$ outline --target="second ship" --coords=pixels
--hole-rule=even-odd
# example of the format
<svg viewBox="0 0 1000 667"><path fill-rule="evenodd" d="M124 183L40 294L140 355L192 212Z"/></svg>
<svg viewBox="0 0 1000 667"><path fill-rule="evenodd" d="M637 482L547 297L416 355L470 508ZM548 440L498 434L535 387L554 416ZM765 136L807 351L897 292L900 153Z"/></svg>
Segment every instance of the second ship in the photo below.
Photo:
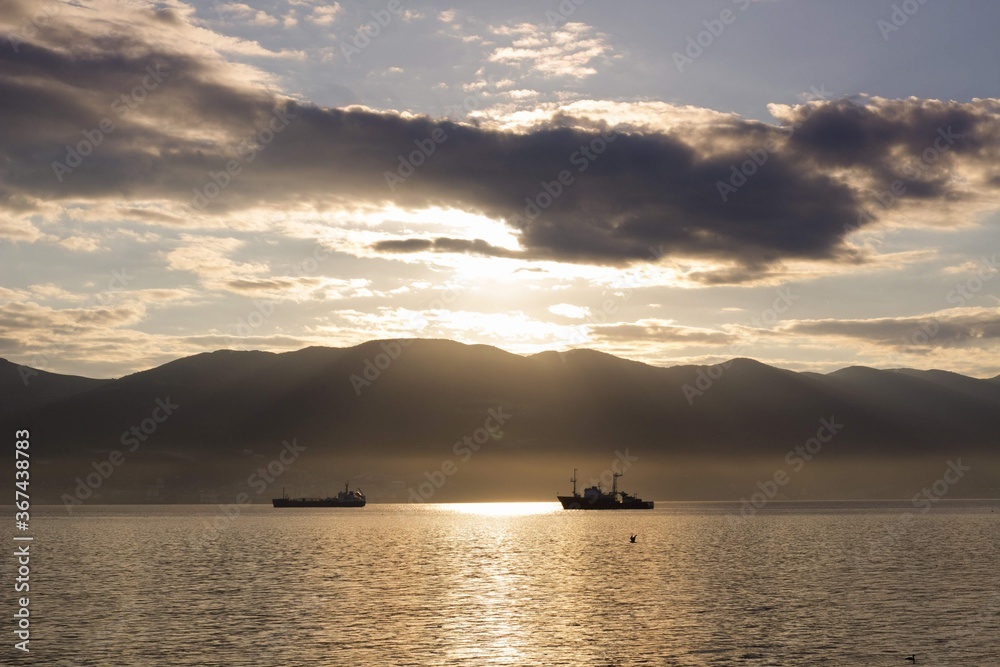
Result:
<svg viewBox="0 0 1000 667"><path fill-rule="evenodd" d="M348 508L365 507L366 499L360 489L355 491L349 490L349 484L345 483L345 488L336 497L320 498L290 498L283 492L283 497L272 499L273 507L278 508L297 507L343 507Z"/></svg>

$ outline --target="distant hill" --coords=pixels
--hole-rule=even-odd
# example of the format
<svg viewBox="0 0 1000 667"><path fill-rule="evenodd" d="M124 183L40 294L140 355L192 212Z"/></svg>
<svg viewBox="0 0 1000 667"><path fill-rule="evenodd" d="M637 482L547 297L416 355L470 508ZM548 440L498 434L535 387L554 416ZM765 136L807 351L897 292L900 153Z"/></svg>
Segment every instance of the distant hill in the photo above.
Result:
<svg viewBox="0 0 1000 667"><path fill-rule="evenodd" d="M4 431L29 427L32 435L32 480L37 498L56 503L92 473L110 470L103 464L115 449L125 458L85 501L90 502L229 502L243 490L259 503L286 488L292 494L330 493L349 476L374 500L405 501L411 490L444 480L428 500L552 499L576 466L587 482L609 468L618 451L637 458L620 484L654 499L736 499L749 496L781 469L792 479L778 490L777 498L909 498L937 480L958 457L973 470L947 490L949 497L1000 496L1000 383L941 371L881 370L853 366L827 375L786 371L744 358L716 366L655 367L590 350L520 356L493 347L423 339L406 341L374 341L350 348L311 348L280 354L251 351L219 351L185 358L115 380L94 380L40 372L24 382L18 366L0 360L0 418ZM288 441L306 450L267 483L251 481L253 472L277 458ZM832 438L815 455L800 449L823 428L823 420L838 425ZM490 439L484 440L491 410L505 422ZM448 461L458 470L440 474Z"/></svg>
<svg viewBox="0 0 1000 667"><path fill-rule="evenodd" d="M0 418L12 415L82 393L107 384L109 380L97 380L74 376L56 374L19 365L0 358Z"/></svg>

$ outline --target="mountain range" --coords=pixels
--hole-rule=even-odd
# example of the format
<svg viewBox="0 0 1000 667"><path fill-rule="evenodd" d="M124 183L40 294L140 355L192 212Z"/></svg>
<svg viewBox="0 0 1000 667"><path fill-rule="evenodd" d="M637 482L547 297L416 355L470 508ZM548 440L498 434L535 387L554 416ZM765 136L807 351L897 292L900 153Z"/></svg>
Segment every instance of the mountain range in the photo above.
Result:
<svg viewBox="0 0 1000 667"><path fill-rule="evenodd" d="M847 368L828 374L782 370L745 358L713 366L655 367L586 349L521 356L492 347L441 340L375 340L350 348L313 347L286 353L224 350L192 356L113 380L92 379L49 373L0 360L0 433L30 430L32 501L61 504L139 502L266 502L285 488L290 495L331 495L347 481L365 491L371 501L553 500L556 492L568 492L570 474L578 467L581 485L610 477L612 469L625 472L619 486L655 500L830 499L941 497L1000 497L1000 378L976 379L941 370Z"/></svg>

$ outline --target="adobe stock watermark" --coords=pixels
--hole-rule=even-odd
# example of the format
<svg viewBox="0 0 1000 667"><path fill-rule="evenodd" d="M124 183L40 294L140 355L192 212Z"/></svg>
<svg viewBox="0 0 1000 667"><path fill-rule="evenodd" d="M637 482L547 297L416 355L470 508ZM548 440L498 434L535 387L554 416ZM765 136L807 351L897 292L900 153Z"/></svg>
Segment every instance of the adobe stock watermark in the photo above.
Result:
<svg viewBox="0 0 1000 667"><path fill-rule="evenodd" d="M985 599L981 602L974 602L970 600L963 600L963 604L968 604L973 614L972 619L964 618L959 628L955 628L948 638L947 645L952 645L964 651L969 651L968 643L982 635L994 642L997 632L997 619L1000 615L1000 592L992 591L982 591L982 593L990 595L990 599Z"/></svg>
<svg viewBox="0 0 1000 667"><path fill-rule="evenodd" d="M416 149L405 155L401 154L397 155L398 165L394 172L384 171L384 177L391 192L395 192L396 187L404 182L437 151L438 147L449 138L442 128L437 127L430 133L429 137L413 140Z"/></svg>
<svg viewBox="0 0 1000 667"><path fill-rule="evenodd" d="M609 297L602 300L597 310L587 308L584 317L585 323L581 323L573 327L573 335L563 342L571 345L583 343L589 340L589 326L600 326L608 323L611 316L615 315L624 304L631 299L634 293L634 287L627 283L618 288L614 298ZM561 359L565 363L566 349L559 352Z"/></svg>
<svg viewBox="0 0 1000 667"><path fill-rule="evenodd" d="M389 0L384 9L370 11L373 20L365 23L358 28L353 36L348 40L341 42L341 51L347 63L351 63L353 57L360 54L372 44L393 21L394 19L402 16L404 11L400 0Z"/></svg>
<svg viewBox="0 0 1000 667"><path fill-rule="evenodd" d="M383 341L379 343L382 351L364 360L360 371L350 375L349 379L356 396L360 396L363 390L371 386L401 355L404 349L408 347L415 341L411 338ZM426 304L425 309L432 310L439 310L444 309L454 303L461 294L448 286L439 297L435 297ZM426 319L421 317L420 330L424 329L429 323Z"/></svg>
<svg viewBox="0 0 1000 667"><path fill-rule="evenodd" d="M463 89L468 90L470 87L475 91L471 94L467 95L457 104L448 104L443 107L445 119L459 119L467 117L471 113L479 109L486 91L491 86L495 88L501 83L491 76L477 80L474 84L467 85L463 85Z"/></svg>
<svg viewBox="0 0 1000 667"><path fill-rule="evenodd" d="M111 451L104 460L91 462L94 470L84 478L76 477L77 485L72 496L66 493L62 494L61 499L68 513L72 513L74 506L83 504L83 501L88 500L114 473L126 460L125 454L117 449ZM148 417L121 434L120 442L129 454L135 453L143 443L147 442L164 422L181 406L166 398L156 399L154 408Z"/></svg>
<svg viewBox="0 0 1000 667"><path fill-rule="evenodd" d="M227 337L225 347L229 348L240 338L245 338L253 335L272 318L280 301L279 299L268 299L258 298L252 300L252 307L246 316L239 317L234 328L234 336ZM332 255L330 250L321 245L317 244L310 255L303 260L290 266L289 274L296 278L315 274L323 263Z"/></svg>
<svg viewBox="0 0 1000 667"><path fill-rule="evenodd" d="M958 282L953 289L948 292L945 298L948 303L957 307L963 307L977 295L1000 270L1000 257L995 253L990 257L982 256L979 260L974 273L966 280ZM909 332L902 337L903 349L925 346L933 340L941 329L941 322L936 318L932 317L921 321ZM893 352L885 362L888 367L896 366L903 367L907 361L902 357Z"/></svg>
<svg viewBox="0 0 1000 667"><path fill-rule="evenodd" d="M552 181L544 181L539 182L540 190L532 197L525 197L524 215L514 215L513 223L523 226L539 217L546 210L563 194L566 189L574 183L576 178L571 171L565 169L560 171ZM614 142L618 135L614 129L601 134L572 152L569 157L569 163L576 167L577 173L584 173L595 160L606 151L610 143Z"/></svg>
<svg viewBox="0 0 1000 667"><path fill-rule="evenodd" d="M920 492L914 495L911 501L914 507L925 513L931 510L932 506L946 496L950 489L961 481L965 474L972 470L971 466L963 466L960 457L956 461L948 460L947 467L941 477L928 486L923 488Z"/></svg>
<svg viewBox="0 0 1000 667"><path fill-rule="evenodd" d="M767 139L764 144L756 148L746 150L749 159L731 165L728 181L716 181L716 187L723 202L727 202L729 197L741 188L768 162L769 158L779 150L782 144L777 138L772 136ZM785 142L789 141L795 133L812 114L815 110L808 102L830 99L830 93L825 90L825 85L821 84L819 88L812 86L806 97L807 106L804 116L791 125L788 132L782 137Z"/></svg>
<svg viewBox="0 0 1000 667"><path fill-rule="evenodd" d="M243 140L237 148L237 157L227 161L223 169L217 172L209 171L208 180L200 187L194 187L191 205L197 210L202 211L209 203L220 195L244 169L245 165L255 160L259 153L274 141L275 137L283 131L297 115L289 112L287 106L274 109L266 126L253 132L249 138Z"/></svg>
<svg viewBox="0 0 1000 667"><path fill-rule="evenodd" d="M699 58L720 38L727 28L735 22L738 16L732 9L728 8L722 10L716 18L706 19L702 23L705 29L692 36L687 36L687 44L683 52L673 51L672 58L679 73L683 73L685 67L691 65ZM753 0L730 0L735 5L743 12L753 4Z"/></svg>
<svg viewBox="0 0 1000 667"><path fill-rule="evenodd" d="M1000 256L994 252L990 258L984 256L980 258L977 269L973 275L964 281L957 283L954 288L946 296L946 301L950 304L960 307L964 306L976 296L984 287L990 281L995 277L1000 269Z"/></svg>
<svg viewBox="0 0 1000 667"><path fill-rule="evenodd" d="M560 0L556 11L546 9L545 16L548 21L550 26L555 27L568 22L569 18L575 13L578 8L587 2L587 0Z"/></svg>
<svg viewBox="0 0 1000 667"><path fill-rule="evenodd" d="M261 466L247 477L245 483L255 496L260 496L282 475L291 467L307 448L297 444L297 438L292 438L290 442L283 439L281 451L265 465ZM216 533L242 514L243 507L253 503L253 497L247 491L241 491L233 498L234 502L226 504L219 504L220 514L211 521L205 521L202 525L203 530Z"/></svg>
<svg viewBox="0 0 1000 667"><path fill-rule="evenodd" d="M457 462L451 458L445 459L437 469L423 473L426 481L420 483L416 489L409 487L408 501L418 503L427 501L446 484L448 479L459 471L460 466L468 462L485 444L499 439L503 434L502 427L514 416L503 411L503 405L488 409L483 425L454 443L452 447L453 454L459 458Z"/></svg>
<svg viewBox="0 0 1000 667"><path fill-rule="evenodd" d="M90 295L82 307L88 308L94 305L105 306L112 300L114 294L122 292L135 277L127 274L125 267L120 270L111 270L111 278L107 284L107 289ZM59 357L64 348L60 346L45 353L35 353L29 360L26 365L18 365L18 373L24 385L28 386L33 377L40 375L40 371L49 369L51 357Z"/></svg>
<svg viewBox="0 0 1000 667"><path fill-rule="evenodd" d="M904 175L910 180L916 180L922 177L956 142L962 135L953 131L950 125L946 128L941 127L937 128L937 135L929 146L923 150L917 164L905 163L901 169ZM892 208L907 192L906 182L901 179L896 179L889 186L887 190L876 192L874 196L877 203L885 210ZM863 225L875 221L875 216L866 208L862 208L857 218L856 224L846 223L841 227L847 234L859 230Z"/></svg>
<svg viewBox="0 0 1000 667"><path fill-rule="evenodd" d="M613 486L614 478L621 475L640 459L639 457L631 455L627 447L623 453L617 449L610 465L605 469L597 477L591 478L590 483L592 487L604 488Z"/></svg>
<svg viewBox="0 0 1000 667"><path fill-rule="evenodd" d="M413 344L413 339L399 339L387 341L380 341L379 345L384 351L376 354L373 358L366 358L363 363L361 373L352 374L349 379L356 396L360 396L363 389L371 386L381 375L402 354L403 349Z"/></svg>
<svg viewBox="0 0 1000 667"><path fill-rule="evenodd" d="M783 460L790 469L789 473L783 468L776 469L770 479L757 482L758 491L754 492L749 499L741 497L740 515L744 518L752 516L765 507L778 493L780 488L788 484L793 474L800 472L808 462L820 453L824 445L829 443L846 426L837 422L834 416L827 418L821 418L815 435L787 452Z"/></svg>
<svg viewBox="0 0 1000 667"><path fill-rule="evenodd" d="M74 145L65 145L66 153L62 162L57 160L51 163L56 179L60 182L82 164L85 158L91 155L103 142L106 136L114 132L118 126L112 117L106 116L98 122L97 128L82 131L83 138ZM143 103L151 92L155 91L171 73L164 70L161 63L145 67L145 74L139 83L128 92L121 95L112 102L111 109L120 121Z"/></svg>
<svg viewBox="0 0 1000 667"><path fill-rule="evenodd" d="M585 343L589 338L589 326L607 324L610 320L610 316L617 314L618 310L628 302L634 294L635 289L639 284L638 277L632 272L624 272L620 279L610 286L616 290L613 298L607 298L603 299L597 311L588 308L584 317L586 324L582 323L574 327L574 335L564 342L570 344ZM648 246L649 262L657 262L667 253L662 243L659 247ZM566 350L562 350L558 353L562 362L566 363Z"/></svg>
<svg viewBox="0 0 1000 667"><path fill-rule="evenodd" d="M416 149L406 154L398 154L397 159L398 165L394 171L385 171L383 175L389 190L395 193L396 187L404 183L437 152L438 148L447 141L448 135L442 127L435 127L426 138L413 140ZM487 86L497 84L493 77L478 82L476 92L465 97L460 104L446 105L444 108L446 117L463 117L479 108L482 98L482 92Z"/></svg>
<svg viewBox="0 0 1000 667"><path fill-rule="evenodd" d="M924 149L921 154L919 163L915 164L908 163L904 164L901 170L911 181L921 178L928 169L939 160L941 156L949 150L962 135L954 132L950 125L946 128L937 128L937 135L931 145ZM905 182L901 179L897 179L890 184L888 190L876 193L875 198L884 209L892 208L898 198L906 194L907 188Z"/></svg>
<svg viewBox="0 0 1000 667"><path fill-rule="evenodd" d="M703 396L722 377L726 370L732 366L733 360L730 360L704 368L699 368L694 384L686 383L681 387L681 391L688 402L689 406L694 404L696 398ZM779 321L782 317L801 296L792 293L790 287L779 287L776 291L776 296L770 307L764 309L758 316L750 318L749 323L752 327L759 329L765 326L771 326ZM746 342L741 341L730 346L730 353L739 356L748 347Z"/></svg>
<svg viewBox="0 0 1000 667"><path fill-rule="evenodd" d="M892 10L888 19L877 19L876 25L882 37L883 42L887 42L892 34L900 30L921 7L927 3L927 0L903 0L901 3L892 5Z"/></svg>
<svg viewBox="0 0 1000 667"><path fill-rule="evenodd" d="M927 513L957 485L973 467L962 465L961 457L954 461L948 459L943 475L928 486L923 488L912 497L911 504L915 510ZM868 544L866 552L857 556L856 563L860 574L876 560L887 552L896 550L896 544L914 525L917 515L912 511L908 510L892 520L888 528L875 541Z"/></svg>
<svg viewBox="0 0 1000 667"><path fill-rule="evenodd" d="M910 334L903 336L903 343L909 346L917 346L926 344L936 336L940 329L940 325L936 319L931 319L920 323Z"/></svg>
<svg viewBox="0 0 1000 667"><path fill-rule="evenodd" d="M39 30L47 26L53 18L60 14L65 4L54 0L44 3L37 11L22 20L20 25L15 32L8 33L8 41L15 54L20 54L20 46L37 35Z"/></svg>

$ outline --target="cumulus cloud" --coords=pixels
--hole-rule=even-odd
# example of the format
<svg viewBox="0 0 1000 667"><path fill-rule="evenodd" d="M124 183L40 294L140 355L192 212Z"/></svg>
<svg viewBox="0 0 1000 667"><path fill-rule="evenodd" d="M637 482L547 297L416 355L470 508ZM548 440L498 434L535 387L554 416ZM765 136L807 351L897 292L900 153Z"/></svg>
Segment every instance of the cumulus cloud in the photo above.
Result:
<svg viewBox="0 0 1000 667"><path fill-rule="evenodd" d="M317 6L313 8L308 20L316 25L327 26L332 25L338 16L342 15L343 8L340 4L335 2L333 5Z"/></svg>
<svg viewBox="0 0 1000 667"><path fill-rule="evenodd" d="M495 35L512 39L510 45L497 47L487 59L492 62L516 65L546 77L559 76L580 79L595 75L598 71L593 65L593 61L610 57L613 50L604 35L584 23L572 22L559 27L522 23L511 26L500 26L493 29Z"/></svg>
<svg viewBox="0 0 1000 667"><path fill-rule="evenodd" d="M220 4L215 7L220 16L225 16L240 21L249 23L253 25L269 27L276 26L279 22L277 18L261 10L257 10L244 3L229 2L231 3Z"/></svg>

